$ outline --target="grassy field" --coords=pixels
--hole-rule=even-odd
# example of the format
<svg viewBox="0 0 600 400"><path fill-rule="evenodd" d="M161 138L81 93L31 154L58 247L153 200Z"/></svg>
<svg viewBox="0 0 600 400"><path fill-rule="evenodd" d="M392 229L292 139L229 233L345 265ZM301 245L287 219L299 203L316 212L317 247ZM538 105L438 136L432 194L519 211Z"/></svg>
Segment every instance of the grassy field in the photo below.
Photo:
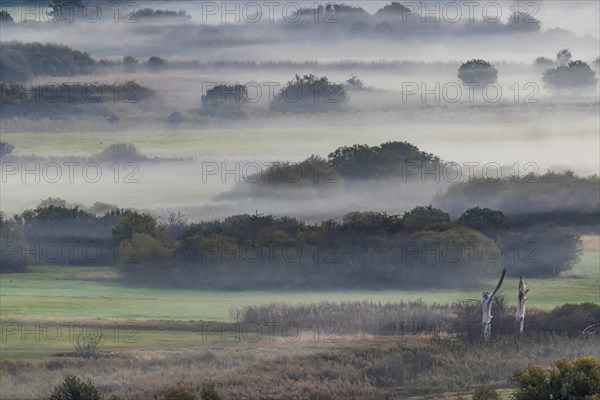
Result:
<svg viewBox="0 0 600 400"><path fill-rule="evenodd" d="M281 301L292 303L310 303L322 301L367 300L386 302L421 298L425 301L441 303L479 297L481 291L341 291L313 292L170 290L124 286L115 268L37 266L24 274L0 274L1 341L0 346L0 397L8 399L43 399L67 372L92 378L106 394L114 393L137 399L153 398L169 386L180 385L193 390L202 382L213 382L226 399L253 398L259 393L278 398L308 398L306 390L339 398L376 398L455 399L466 398L478 385L489 384L502 389L503 398L510 398L509 376L513 370L530 362L546 364L559 357L571 358L595 353L596 341L584 339L550 338L529 343L519 351L511 342L501 341L490 347L466 346L424 336L376 336L365 334L336 334L331 341L315 336L314 332L304 331L293 343L281 336L270 336L263 331L258 340L248 340L249 336L211 331L210 321L232 322L229 312L232 307ZM585 240L586 250L573 270L557 279L529 279L529 306L546 309L568 302L599 302L600 255L596 240ZM102 334L99 358L85 359L75 356L73 343L79 334L88 335L93 332ZM517 278L506 279L502 291L510 304L517 287ZM369 379L372 374L386 378L380 382ZM491 369L495 371L493 375L477 372ZM491 288L496 283L491 280L485 284Z"/></svg>
<svg viewBox="0 0 600 400"><path fill-rule="evenodd" d="M293 120L282 119L280 125L272 121L254 127L250 122L233 128L182 129L174 130L170 127L163 129L129 131L124 130L89 132L2 132L2 140L15 145L15 154L23 155L34 154L49 156L86 155L100 152L113 142L129 142L135 144L143 154L154 156L243 159L299 161L313 154L325 156L338 147L357 143L375 145L391 140L410 141L425 151L434 153L444 159L458 162L477 161L484 163L492 161L508 165L518 162L532 161L530 153L544 143L546 158L534 160L540 165L541 171L553 164L558 157L564 165L593 174L598 168L595 164L582 166L582 160L596 160L597 132L597 120L585 118L581 120L555 121L551 124L531 125L508 121L496 121L492 124L456 121L450 125L445 118L442 130L439 123L420 123L416 121L403 121L401 130L386 117L363 122L350 120L351 116L344 114L338 116L322 116L314 117L323 124L310 125L307 130L307 122L301 118ZM575 142L564 138L565 130L577 130L580 140ZM484 157L488 152L490 144L498 149L492 159ZM521 144L516 149L514 142Z"/></svg>
<svg viewBox="0 0 600 400"><path fill-rule="evenodd" d="M14 317L19 318L56 319L60 320L93 319L177 320L231 321L229 310L245 304L262 304L274 302L311 303L327 300L336 302L355 300L363 300L387 302L422 298L426 302L443 303L467 299L479 299L481 290L465 291L444 290L428 291L325 291L321 292L301 291L280 292L276 291L221 291L141 288L124 286L118 279L118 272L111 268L63 267L42 266L31 268L30 272L23 274L3 274L0 278L0 311L4 319ZM531 291L528 302L529 307L549 309L565 303L600 302L598 289L600 282L600 252L586 251L572 271L562 277L551 279L529 279L528 284ZM509 303L514 304L513 296L517 291L518 279L507 279L502 289ZM489 281L487 289L492 289L495 282Z"/></svg>

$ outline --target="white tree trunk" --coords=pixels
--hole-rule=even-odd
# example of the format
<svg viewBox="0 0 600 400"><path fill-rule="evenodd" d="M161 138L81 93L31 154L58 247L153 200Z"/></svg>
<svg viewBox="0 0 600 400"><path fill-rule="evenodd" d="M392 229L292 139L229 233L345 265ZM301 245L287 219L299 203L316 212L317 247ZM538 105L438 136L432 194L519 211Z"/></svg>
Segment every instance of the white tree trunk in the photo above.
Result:
<svg viewBox="0 0 600 400"><path fill-rule="evenodd" d="M489 340L491 336L492 305L494 297L501 286L507 269L503 269L501 277L496 287L492 293L484 292L482 294L482 335L485 340Z"/></svg>
<svg viewBox="0 0 600 400"><path fill-rule="evenodd" d="M519 283L518 296L518 301L516 309L514 330L516 334L522 334L524 329L525 312L526 306L527 296L528 290L524 279L521 275Z"/></svg>

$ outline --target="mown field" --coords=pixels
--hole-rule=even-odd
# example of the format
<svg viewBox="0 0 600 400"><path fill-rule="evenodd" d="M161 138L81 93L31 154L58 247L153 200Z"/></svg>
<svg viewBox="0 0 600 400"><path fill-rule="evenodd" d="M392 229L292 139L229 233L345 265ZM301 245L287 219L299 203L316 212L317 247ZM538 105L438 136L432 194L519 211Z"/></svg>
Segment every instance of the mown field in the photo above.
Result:
<svg viewBox="0 0 600 400"><path fill-rule="evenodd" d="M125 285L119 281L119 274L116 269L107 267L78 267L34 266L25 274L3 274L0 278L1 304L0 308L3 318L13 317L39 319L102 319L231 321L230 309L246 304L264 304L274 302L313 303L325 300L335 302L362 300L386 302L421 299L428 303L444 303L468 299L479 299L483 290L491 290L496 282L490 281L484 287L468 291L446 290L424 291L352 291L348 290L311 292L307 291L218 291L175 289L152 289ZM599 302L600 262L600 252L587 251L582 254L580 262L566 275L550 279L529 279L528 284L531 291L528 302L529 307L547 309L566 303ZM518 279L507 279L502 289L509 303L514 304L518 283Z"/></svg>

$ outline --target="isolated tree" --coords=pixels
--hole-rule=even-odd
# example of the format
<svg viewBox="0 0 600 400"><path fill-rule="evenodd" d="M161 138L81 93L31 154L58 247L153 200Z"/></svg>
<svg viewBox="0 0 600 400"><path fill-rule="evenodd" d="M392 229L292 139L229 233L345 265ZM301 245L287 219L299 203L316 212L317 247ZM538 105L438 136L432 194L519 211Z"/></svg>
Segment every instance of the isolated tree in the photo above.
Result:
<svg viewBox="0 0 600 400"><path fill-rule="evenodd" d="M98 160L115 161L133 162L142 160L145 158L139 151L135 145L131 143L117 142L118 143L113 143L93 157Z"/></svg>
<svg viewBox="0 0 600 400"><path fill-rule="evenodd" d="M132 72L136 69L138 64L138 60L132 56L130 55L126 55L128 56L125 56L122 62L123 64L123 68L125 72Z"/></svg>
<svg viewBox="0 0 600 400"><path fill-rule="evenodd" d="M165 60L161 58L156 56L153 56L148 59L146 65L151 71L156 72L160 71L166 64Z"/></svg>
<svg viewBox="0 0 600 400"><path fill-rule="evenodd" d="M275 111L311 112L324 110L324 111L343 107L347 101L348 97L345 85L333 82L326 77L318 77L313 74L309 74L303 76L297 75L282 88L270 106Z"/></svg>
<svg viewBox="0 0 600 400"><path fill-rule="evenodd" d="M6 142L0 141L0 157L3 156L11 154L14 149L14 146Z"/></svg>
<svg viewBox="0 0 600 400"><path fill-rule="evenodd" d="M458 70L458 77L464 84L469 83L478 83L482 85L490 83L496 83L498 78L498 72L492 64L482 59L473 59L462 64Z"/></svg>
<svg viewBox="0 0 600 400"><path fill-rule="evenodd" d="M248 101L248 91L245 85L238 84L230 85L221 84L211 88L207 89L206 94L202 96L202 102L204 110L211 114L219 112L233 112L234 114L241 113L243 107Z"/></svg>
<svg viewBox="0 0 600 400"><path fill-rule="evenodd" d="M55 387L48 400L101 400L102 396L100 392L91 380L85 380L73 375L66 375L62 384Z"/></svg>
<svg viewBox="0 0 600 400"><path fill-rule="evenodd" d="M569 49L563 49L558 52L556 56L557 62L559 65L568 65L570 62L572 58L572 54Z"/></svg>
<svg viewBox="0 0 600 400"><path fill-rule="evenodd" d="M346 82L346 88L349 90L353 90L358 91L365 90L367 89L362 80L358 77L354 75L352 75Z"/></svg>
<svg viewBox="0 0 600 400"><path fill-rule="evenodd" d="M518 301L516 309L514 331L518 334L522 334L524 329L525 309L527 298L527 293L530 291L527 287L526 282L521 275L519 280L518 295Z"/></svg>
<svg viewBox="0 0 600 400"><path fill-rule="evenodd" d="M588 64L583 61L579 60L569 62L568 65L560 65L555 68L547 70L543 75L543 81L546 87L552 90L571 90L594 89L597 83L596 74Z"/></svg>
<svg viewBox="0 0 600 400"><path fill-rule="evenodd" d="M72 344L75 352L79 356L85 358L94 358L98 357L98 347L102 342L104 338L102 334L95 334L79 333Z"/></svg>
<svg viewBox="0 0 600 400"><path fill-rule="evenodd" d="M482 294L482 335L485 340L489 340L491 336L492 305L493 303L494 297L500 288L503 282L506 273L506 269L503 269L501 277L496 287L492 293L485 291Z"/></svg>

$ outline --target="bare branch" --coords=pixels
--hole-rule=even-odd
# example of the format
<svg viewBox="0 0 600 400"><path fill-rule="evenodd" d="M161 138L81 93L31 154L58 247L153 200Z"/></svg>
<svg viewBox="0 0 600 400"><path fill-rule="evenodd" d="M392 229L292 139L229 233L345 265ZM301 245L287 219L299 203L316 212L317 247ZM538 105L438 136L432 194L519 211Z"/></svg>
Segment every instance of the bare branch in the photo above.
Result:
<svg viewBox="0 0 600 400"><path fill-rule="evenodd" d="M505 269L503 269L501 277L496 287L490 296L490 299L494 297L494 296L500 288L502 284L507 270Z"/></svg>

